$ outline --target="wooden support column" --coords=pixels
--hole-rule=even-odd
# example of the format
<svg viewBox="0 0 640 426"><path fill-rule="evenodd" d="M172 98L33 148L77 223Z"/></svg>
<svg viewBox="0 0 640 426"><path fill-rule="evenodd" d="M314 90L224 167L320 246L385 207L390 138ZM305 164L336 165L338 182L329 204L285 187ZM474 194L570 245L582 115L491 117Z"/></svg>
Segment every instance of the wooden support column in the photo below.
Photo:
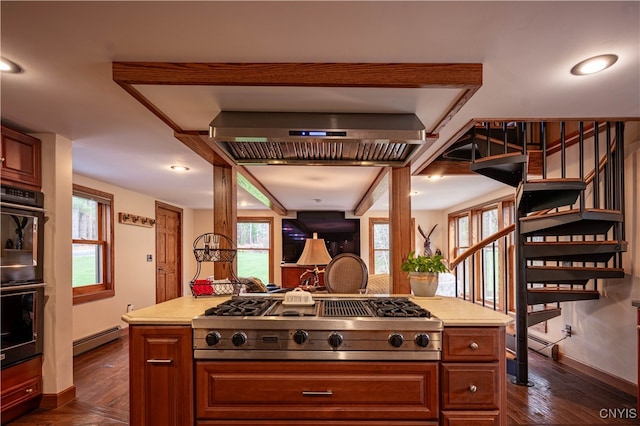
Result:
<svg viewBox="0 0 640 426"><path fill-rule="evenodd" d="M393 286L393 293L398 294L410 294L410 286L407 274L401 270L401 264L411 250L413 250L413 242L411 239L411 201L410 197L411 185L411 177L410 166L400 168L392 168L390 173L389 196L390 258L390 273Z"/></svg>
<svg viewBox="0 0 640 426"><path fill-rule="evenodd" d="M233 167L226 167L213 165L213 229L215 233L222 234L228 237L235 242L237 238L237 203L236 184L237 182L236 173ZM222 263L214 263L214 276L218 279L231 278L230 268L235 268L235 260L233 265Z"/></svg>

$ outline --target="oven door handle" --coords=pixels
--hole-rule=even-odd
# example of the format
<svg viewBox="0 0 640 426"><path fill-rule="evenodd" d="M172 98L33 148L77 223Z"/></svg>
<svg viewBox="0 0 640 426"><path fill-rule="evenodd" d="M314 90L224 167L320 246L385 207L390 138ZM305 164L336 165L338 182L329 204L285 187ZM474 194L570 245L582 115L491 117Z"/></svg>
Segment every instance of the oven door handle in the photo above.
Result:
<svg viewBox="0 0 640 426"><path fill-rule="evenodd" d="M15 208L23 210L38 212L45 212L44 208L28 206L26 205L22 205L11 203L5 202L1 202L1 206L6 208L7 207Z"/></svg>
<svg viewBox="0 0 640 426"><path fill-rule="evenodd" d="M302 395L305 396L313 397L332 396L333 394L331 390L326 390L328 391L302 391Z"/></svg>

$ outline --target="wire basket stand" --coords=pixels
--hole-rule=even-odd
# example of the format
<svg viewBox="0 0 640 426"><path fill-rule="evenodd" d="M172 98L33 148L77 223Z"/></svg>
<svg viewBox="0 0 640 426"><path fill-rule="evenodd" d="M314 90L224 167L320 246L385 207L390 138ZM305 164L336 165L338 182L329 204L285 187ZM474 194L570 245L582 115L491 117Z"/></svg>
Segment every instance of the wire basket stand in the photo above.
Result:
<svg viewBox="0 0 640 426"><path fill-rule="evenodd" d="M197 264L196 272L190 284L192 292L195 297L206 295L235 295L239 294L241 285L234 271L232 266L229 267L230 278L222 280L198 280L201 270L201 266L203 262L218 262L231 264L235 259L237 251L236 244L228 237L224 235L215 233L203 233L194 240L193 247L193 251Z"/></svg>

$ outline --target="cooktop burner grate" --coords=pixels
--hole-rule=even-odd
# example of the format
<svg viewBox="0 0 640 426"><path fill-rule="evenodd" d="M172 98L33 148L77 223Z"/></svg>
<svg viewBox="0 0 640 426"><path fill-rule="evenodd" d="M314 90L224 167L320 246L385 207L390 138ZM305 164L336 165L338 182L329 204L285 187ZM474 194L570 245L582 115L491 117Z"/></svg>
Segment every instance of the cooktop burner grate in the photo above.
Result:
<svg viewBox="0 0 640 426"><path fill-rule="evenodd" d="M328 317L344 317L365 316L369 317L372 316L370 312L363 301L357 300L326 300L323 304L323 316Z"/></svg>
<svg viewBox="0 0 640 426"><path fill-rule="evenodd" d="M378 317L423 317L430 318L432 314L427 310L412 302L407 299L388 298L388 299L371 300L370 303Z"/></svg>
<svg viewBox="0 0 640 426"><path fill-rule="evenodd" d="M247 299L243 300L231 299L215 307L210 308L205 311L205 316L259 316L268 309L272 302L271 300L265 299Z"/></svg>

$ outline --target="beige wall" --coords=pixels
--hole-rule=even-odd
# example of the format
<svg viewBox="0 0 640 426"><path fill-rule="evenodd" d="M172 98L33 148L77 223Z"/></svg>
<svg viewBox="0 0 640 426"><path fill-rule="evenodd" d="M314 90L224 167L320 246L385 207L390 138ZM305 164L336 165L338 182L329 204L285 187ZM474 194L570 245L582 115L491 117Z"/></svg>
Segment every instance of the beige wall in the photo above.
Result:
<svg viewBox="0 0 640 426"><path fill-rule="evenodd" d="M73 182L85 186L113 194L115 219L115 257L114 261L115 297L79 304L73 306L73 325L72 332L73 340L83 338L117 325L128 326L120 318L126 311L128 304L132 304L135 310L155 304L155 227L149 228L118 223L117 214L123 212L149 217L155 217L155 199L151 197L80 175L73 175ZM191 248L193 228L193 212L189 209L183 209L183 294L190 294L189 281L194 273ZM147 262L147 257L150 253L153 257L153 262Z"/></svg>
<svg viewBox="0 0 640 426"><path fill-rule="evenodd" d="M43 394L57 394L73 387L72 336L70 332L72 325L71 249L71 198L72 164L71 157L72 145L70 140L54 134L33 135L42 141L42 180L42 190L45 195L44 256L44 280L46 284L45 291L43 381Z"/></svg>

